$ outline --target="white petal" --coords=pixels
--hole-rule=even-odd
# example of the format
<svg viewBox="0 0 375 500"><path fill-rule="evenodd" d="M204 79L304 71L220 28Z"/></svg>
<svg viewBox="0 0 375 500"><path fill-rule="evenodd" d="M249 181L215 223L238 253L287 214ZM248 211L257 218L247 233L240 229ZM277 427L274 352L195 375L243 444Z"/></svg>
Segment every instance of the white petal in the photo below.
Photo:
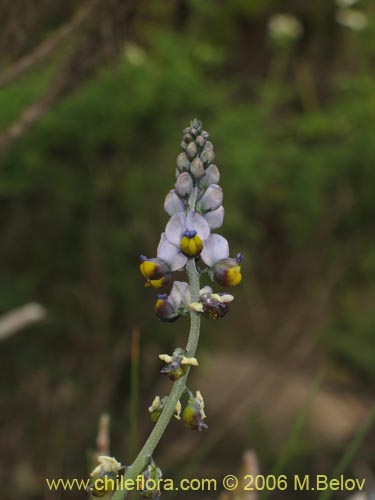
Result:
<svg viewBox="0 0 375 500"><path fill-rule="evenodd" d="M207 222L202 215L197 212L190 212L186 219L186 225L188 230L195 230L203 242L208 238L210 234L210 230L209 226Z"/></svg>
<svg viewBox="0 0 375 500"><path fill-rule="evenodd" d="M223 201L223 192L220 186L216 184L211 184L207 189L200 200L199 199L198 205L200 210L206 212L215 210L219 208Z"/></svg>
<svg viewBox="0 0 375 500"><path fill-rule="evenodd" d="M224 217L224 207L221 205L219 208L213 211L209 212L204 215L204 217L208 223L211 230L216 229L222 226Z"/></svg>
<svg viewBox="0 0 375 500"><path fill-rule="evenodd" d="M207 266L212 267L220 260L224 259L229 257L229 245L226 239L220 235L216 234L211 234L210 236L204 243L203 249L201 253L201 257L203 261Z"/></svg>
<svg viewBox="0 0 375 500"><path fill-rule="evenodd" d="M173 361L173 357L169 355L165 354L159 354L159 359L169 364L170 363Z"/></svg>
<svg viewBox="0 0 375 500"><path fill-rule="evenodd" d="M173 285L172 289L168 297L168 301L173 305L175 309L177 309L182 306L186 307L191 303L190 289L188 283L185 282L175 281Z"/></svg>
<svg viewBox="0 0 375 500"><path fill-rule="evenodd" d="M177 247L168 240L165 233L162 233L160 241L158 246L157 253L157 257L165 261L170 267L171 271L175 271L181 269L185 264L187 260L187 257L181 253L178 247Z"/></svg>
<svg viewBox="0 0 375 500"><path fill-rule="evenodd" d="M178 176L175 186L176 191L180 196L185 197L189 196L191 192L193 187L193 183L191 175L187 172L184 172Z"/></svg>
<svg viewBox="0 0 375 500"><path fill-rule="evenodd" d="M186 217L182 214L176 214L171 217L166 226L165 232L166 236L170 242L179 247L182 233L186 230Z"/></svg>
<svg viewBox="0 0 375 500"><path fill-rule="evenodd" d="M199 182L199 185L204 188L207 188L209 185L214 184L218 184L220 179L220 174L219 170L216 165L211 165L206 169L205 174Z"/></svg>
<svg viewBox="0 0 375 500"><path fill-rule="evenodd" d="M212 295L212 299L216 300L221 303L226 303L230 302L234 300L234 297L230 294L226 294L220 295L222 294L217 294L213 293Z"/></svg>
<svg viewBox="0 0 375 500"><path fill-rule="evenodd" d="M212 288L210 286L207 286L203 287L200 291L200 296L208 294L207 295L213 294L212 293Z"/></svg>
<svg viewBox="0 0 375 500"><path fill-rule="evenodd" d="M165 199L164 206L164 208L168 215L172 216L178 213L180 213L184 212L185 206L183 200L179 197L175 191L176 190L170 190Z"/></svg>

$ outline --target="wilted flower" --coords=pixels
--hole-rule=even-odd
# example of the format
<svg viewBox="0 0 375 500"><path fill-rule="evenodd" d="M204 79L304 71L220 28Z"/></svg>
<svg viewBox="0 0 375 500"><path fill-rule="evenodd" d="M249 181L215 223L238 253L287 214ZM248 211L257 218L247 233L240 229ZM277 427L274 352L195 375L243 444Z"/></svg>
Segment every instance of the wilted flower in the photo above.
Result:
<svg viewBox="0 0 375 500"><path fill-rule="evenodd" d="M143 478L143 482L146 488L139 493L145 498L151 498L154 500L158 500L161 494L159 488L160 484L160 480L162 477L162 473L161 468L157 467L152 457L149 457L149 464L146 469L142 472Z"/></svg>
<svg viewBox="0 0 375 500"><path fill-rule="evenodd" d="M186 351L180 348L176 348L172 355L164 354L159 354L159 359L165 362L165 366L162 368L161 373L165 374L173 381L174 381L182 377L186 372L188 366L198 366L198 362L196 358L186 356Z"/></svg>
<svg viewBox="0 0 375 500"><path fill-rule="evenodd" d="M182 414L182 418L186 426L187 427L192 430L197 430L201 431L203 428L207 428L207 425L203 421L206 417L204 410L204 401L200 391L196 391L196 397L189 391L189 398L186 406Z"/></svg>
<svg viewBox="0 0 375 500"><path fill-rule="evenodd" d="M98 459L99 465L92 471L90 475L93 479L92 483L90 483L87 489L91 494L92 496L99 497L104 497L108 492L114 491L115 487L115 480L120 472L124 472L126 466L122 466L114 457L104 456L99 456ZM96 481L105 479L107 477L107 482L100 481L100 489L97 485Z"/></svg>
<svg viewBox="0 0 375 500"><path fill-rule="evenodd" d="M159 294L155 307L155 313L161 321L168 322L172 322L176 320L181 316L189 312L189 307L191 300L189 285L185 282L175 281L169 295L163 294Z"/></svg>
<svg viewBox="0 0 375 500"><path fill-rule="evenodd" d="M150 413L150 417L153 422L156 423L160 416L168 400L168 396L163 397L162 399L158 396L156 396L153 401L151 406L147 409ZM178 401L175 408L175 412L174 417L178 420L182 419L181 418L180 416L181 412L181 405L180 401Z"/></svg>
<svg viewBox="0 0 375 500"><path fill-rule="evenodd" d="M200 301L190 304L191 309L201 313L205 318L212 319L216 319L224 317L227 313L229 309L229 303L235 299L232 295L225 293L213 293L212 288L207 286L200 290Z"/></svg>
<svg viewBox="0 0 375 500"><path fill-rule="evenodd" d="M277 41L292 41L298 39L303 33L303 26L298 18L291 14L282 14L278 13L271 16L269 20L268 26L269 32L271 37Z"/></svg>

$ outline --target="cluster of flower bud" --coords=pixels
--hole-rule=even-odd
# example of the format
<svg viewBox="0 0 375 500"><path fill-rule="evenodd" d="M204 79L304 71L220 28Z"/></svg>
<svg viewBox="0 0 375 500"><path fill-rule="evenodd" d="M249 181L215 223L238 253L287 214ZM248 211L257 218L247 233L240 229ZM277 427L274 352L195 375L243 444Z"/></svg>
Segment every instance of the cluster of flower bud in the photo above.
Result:
<svg viewBox="0 0 375 500"><path fill-rule="evenodd" d="M184 270L189 259L200 260L212 281L216 282L225 287L237 286L242 280L241 267L242 255L238 254L234 259L230 257L228 241L222 236L212 232L222 226L224 215L223 192L219 184L220 176L219 169L212 163L215 157L213 145L209 140L209 134L202 127L202 123L194 119L188 128L184 129L181 145L183 152L178 155L176 163L177 167L175 188L167 194L164 204L165 210L170 217L161 236L155 259L141 256L140 270L146 281L146 286L161 288L172 280L172 272ZM158 294L155 312L160 321L171 322L192 311L189 284L179 281L175 281L169 294ZM194 311L201 313L204 317L214 319L223 317L227 313L229 300L219 299L220 294L213 294L213 298L202 293L200 308L195 304Z"/></svg>

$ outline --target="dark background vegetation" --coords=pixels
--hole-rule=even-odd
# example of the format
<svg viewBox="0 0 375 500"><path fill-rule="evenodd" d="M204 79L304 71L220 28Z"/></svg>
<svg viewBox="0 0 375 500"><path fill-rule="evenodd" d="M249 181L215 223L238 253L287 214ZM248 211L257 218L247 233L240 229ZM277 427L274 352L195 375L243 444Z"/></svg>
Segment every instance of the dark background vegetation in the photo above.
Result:
<svg viewBox="0 0 375 500"><path fill-rule="evenodd" d="M170 352L186 338L189 321L182 319L171 325L160 324L153 315L154 292L144 288L138 269L139 254L153 255L167 217L162 208L164 194L173 186L175 161L183 128L196 116L212 136L225 195L226 218L222 233L230 239L232 252L244 251L243 280L228 316L216 322L203 322L198 367L191 376L192 389L200 388L206 397L208 430L197 435L172 422L155 456L166 477L219 477L239 471L244 450L254 449L261 472L333 474L341 458L347 458L346 475L372 480L371 433L361 439L361 428L370 412L374 378L375 175L370 123L374 96L369 62L374 31L369 2L362 0L352 7L368 19L363 30L341 24L343 8L329 0L275 0L77 1L1 1L0 6L0 311L1 315L30 302L39 302L48 312L45 320L0 341L0 477L2 499L86 498L84 493L48 492L44 477L86 477L88 470L87 450L94 449L99 416L104 412L111 414L112 453L125 464L134 458L134 441L141 445L152 427L146 411L155 394L165 395L171 386L159 374L158 352ZM302 35L293 40L271 38L268 20L278 12L294 14L304 26ZM140 331L140 366L130 398L131 342ZM315 492L272 492L268 498L318 498ZM197 493L177 497L218 498L220 493ZM345 454L353 439L359 441L353 453ZM139 407L137 440L134 417ZM349 498L349 493L337 493L332 498Z"/></svg>

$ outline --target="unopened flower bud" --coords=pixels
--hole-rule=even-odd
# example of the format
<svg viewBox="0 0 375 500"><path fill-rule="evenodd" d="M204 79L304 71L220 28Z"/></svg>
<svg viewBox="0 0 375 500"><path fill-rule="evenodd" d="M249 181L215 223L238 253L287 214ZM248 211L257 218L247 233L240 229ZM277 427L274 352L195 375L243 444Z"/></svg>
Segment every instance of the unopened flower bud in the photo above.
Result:
<svg viewBox="0 0 375 500"><path fill-rule="evenodd" d="M220 179L220 174L219 170L217 166L212 164L212 165L208 166L203 177L201 178L199 182L199 186L204 189L208 187L209 185L214 184L218 184Z"/></svg>
<svg viewBox="0 0 375 500"><path fill-rule="evenodd" d="M222 204L223 200L223 192L221 187L216 184L211 184L206 190L201 198L197 204L197 209L203 213L215 210L219 208Z"/></svg>
<svg viewBox="0 0 375 500"><path fill-rule="evenodd" d="M195 139L190 135L192 134L187 133L183 136L183 140L187 143L189 143L193 141Z"/></svg>
<svg viewBox="0 0 375 500"><path fill-rule="evenodd" d="M195 140L196 143L198 147L203 148L206 142L206 140L203 135L198 135Z"/></svg>
<svg viewBox="0 0 375 500"><path fill-rule="evenodd" d="M195 118L190 123L192 129L196 129L199 134L202 130L202 122L199 120Z"/></svg>
<svg viewBox="0 0 375 500"><path fill-rule="evenodd" d="M165 211L166 211L169 216L176 215L174 214L179 213L184 212L185 208L185 204L183 200L179 197L175 190L170 190L165 199L164 206Z"/></svg>
<svg viewBox="0 0 375 500"><path fill-rule="evenodd" d="M191 164L190 169L191 174L198 180L205 174L204 165L202 161L199 157L195 157Z"/></svg>
<svg viewBox="0 0 375 500"><path fill-rule="evenodd" d="M187 427L192 430L201 430L208 427L203 421L206 417L204 410L204 401L200 391L197 391L195 398L192 393L189 393L189 399L187 405L183 411L182 418L186 426Z"/></svg>
<svg viewBox="0 0 375 500"><path fill-rule="evenodd" d="M186 150L186 154L189 159L191 160L195 158L198 152L197 145L194 143L196 142L190 142L187 146Z"/></svg>
<svg viewBox="0 0 375 500"><path fill-rule="evenodd" d="M214 160L215 156L213 151L214 150L206 146L209 143L206 143L206 145L204 149L200 155L200 157L204 164L206 166L210 165Z"/></svg>
<svg viewBox="0 0 375 500"><path fill-rule="evenodd" d="M187 198L190 196L193 186L193 181L191 175L187 172L182 172L178 177L175 186L175 191L183 198Z"/></svg>
<svg viewBox="0 0 375 500"><path fill-rule="evenodd" d="M185 171L189 171L190 167L190 162L188 158L186 153L180 153L177 157L176 162L177 168L178 168L180 172Z"/></svg>

